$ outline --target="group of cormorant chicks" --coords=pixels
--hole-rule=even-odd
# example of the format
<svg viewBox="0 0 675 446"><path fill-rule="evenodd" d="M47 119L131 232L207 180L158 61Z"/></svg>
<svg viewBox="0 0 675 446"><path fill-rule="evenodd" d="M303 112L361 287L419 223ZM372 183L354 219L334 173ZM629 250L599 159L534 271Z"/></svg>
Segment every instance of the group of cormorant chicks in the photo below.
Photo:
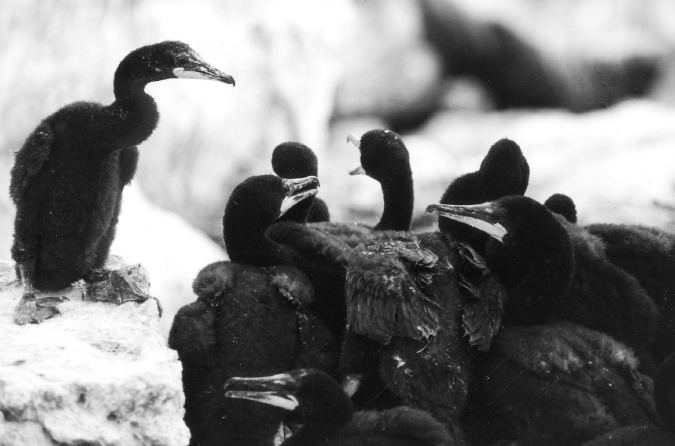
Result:
<svg viewBox="0 0 675 446"><path fill-rule="evenodd" d="M383 186L384 210L378 225L330 222L327 205L315 197L319 187L317 158L308 147L292 141L278 145L271 161L275 174L249 177L232 191L223 216L223 237L230 260L207 265L192 283L197 300L179 310L173 322L168 342L182 360L186 423L190 429L193 445L270 445L283 432L292 432L283 445L675 445L675 270L675 235L655 228L610 224L579 226L573 201L558 193L542 204L524 196L530 177L529 165L517 144L504 138L491 147L478 170L453 180L439 202L426 210L439 216L438 231L412 234L413 178L407 150L400 136L388 130L371 130L360 138L348 137L360 149L361 167L352 173L365 173ZM14 314L17 324L37 323L58 313L58 298L37 296L36 291L57 291L79 280L97 281L114 237L123 188L132 180L138 157L137 146L150 136L158 121L157 105L143 90L147 83L176 77L210 79L234 85L234 79L209 65L185 43L169 41L136 49L121 61L114 79L115 102L107 106L83 101L67 105L42 121L17 154L9 190L17 209L12 255L25 292Z"/></svg>

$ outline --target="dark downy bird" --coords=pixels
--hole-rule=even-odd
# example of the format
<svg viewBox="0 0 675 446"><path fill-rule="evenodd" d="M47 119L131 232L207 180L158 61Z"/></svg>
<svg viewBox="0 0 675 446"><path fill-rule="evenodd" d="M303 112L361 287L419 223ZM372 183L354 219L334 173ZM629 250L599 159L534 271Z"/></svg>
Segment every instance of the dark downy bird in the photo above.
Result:
<svg viewBox="0 0 675 446"><path fill-rule="evenodd" d="M348 261L348 255L354 247L372 238L372 229L359 225L330 222L307 225L300 224L296 221L278 222L268 229L267 236L279 244L292 256L294 264L309 277L315 288L317 301L313 307L327 324L339 342L343 339L346 320L346 312L344 292ZM408 230L412 219L413 200L412 179L407 150L398 134L385 130L373 130L363 135L360 144L362 163L366 165L366 173L383 182L383 191L400 190L400 184L405 185L402 197L389 192L385 192L385 210L379 224L374 229ZM403 217L396 214L395 210L402 210Z"/></svg>
<svg viewBox="0 0 675 446"><path fill-rule="evenodd" d="M137 147L153 133L159 118L156 102L143 91L147 83L174 78L209 79L234 85L234 79L209 65L186 44L174 40L135 49L120 62L114 77L115 102L107 106L91 102L76 102L62 108L43 120L28 138L17 154L11 173L10 195L17 208L12 255L17 264L25 295L30 296L35 290L53 291L65 288L79 279L88 279L94 270L104 265L115 233L123 189L131 180L135 172L138 155ZM40 322L39 318L26 321L19 317L18 323Z"/></svg>
<svg viewBox="0 0 675 446"><path fill-rule="evenodd" d="M675 349L675 273L675 235L659 228L637 225L613 224L591 224L584 228L602 241L606 258L613 264L636 278L658 307L659 313L654 343L650 350L656 364L664 361Z"/></svg>
<svg viewBox="0 0 675 446"><path fill-rule="evenodd" d="M584 230L551 213L542 205L527 197L511 196L479 205L462 206L432 205L427 210L470 225L485 232L491 236L485 247L485 257L487 264L507 290L508 299L503 323L511 325L534 325L562 319L566 319L592 329L607 333L635 350L641 361L642 370L650 374L654 372L653 362L646 350L653 342L658 314L657 307L634 277L615 266L604 258L600 241Z"/></svg>
<svg viewBox="0 0 675 446"><path fill-rule="evenodd" d="M482 162L478 171L465 174L453 180L444 193L440 200L440 204L468 205L483 203L511 195L524 195L528 187L530 172L529 166L519 146L514 142L508 139L501 139L491 147ZM438 224L441 231L469 244L480 252L488 238L486 234L467 225L448 219L440 219Z"/></svg>
<svg viewBox="0 0 675 446"><path fill-rule="evenodd" d="M318 161L316 156L310 148L303 144L295 142L285 142L275 147L272 156L272 167L275 174L282 178L294 179L310 176L318 176ZM326 203L318 197L310 197L294 207L281 217L279 221L294 221L300 223L305 223L302 217L305 217L307 223L311 223L326 222L330 221L330 215Z"/></svg>
<svg viewBox="0 0 675 446"><path fill-rule="evenodd" d="M661 229L639 225L613 224L592 224L584 227L585 231L599 239L602 245L603 256L614 265L636 278L639 283L658 307L659 314L654 343L649 349L655 364L661 363L671 353L675 351L675 277L672 273L675 269L675 235ZM546 207L564 217L571 223L576 223L576 210L573 200L565 195L555 194L545 202Z"/></svg>
<svg viewBox="0 0 675 446"><path fill-rule="evenodd" d="M552 212L556 213L564 217L568 222L576 224L577 222L577 212L576 207L572 199L566 195L562 194L553 194L544 202L544 206Z"/></svg>
<svg viewBox="0 0 675 446"><path fill-rule="evenodd" d="M628 426L648 426L656 430L660 424L651 390L651 378L638 372L638 362L630 349L606 335L566 321L562 321L538 326L513 326L503 328L494 340L491 350L478 361L476 376L477 398L471 399L472 429L472 444L490 444L499 440L514 440L521 444L564 446L578 445L611 431Z"/></svg>
<svg viewBox="0 0 675 446"><path fill-rule="evenodd" d="M316 370L301 369L278 375L255 378L232 378L225 384L225 397L248 400L282 408L288 411L299 411L305 420L304 426L283 443L284 446L300 445L315 446L399 445L432 446L449 445L449 439L442 424L433 419L428 413L408 407L399 407L381 412L355 412L348 397L342 390L339 384L324 373Z"/></svg>
<svg viewBox="0 0 675 446"><path fill-rule="evenodd" d="M177 351L183 366L183 384L186 397L185 420L192 433L191 444L204 446L225 444L248 445L270 444L286 412L248 402L219 398L218 394L226 379L233 376L256 376L279 373L299 367L315 367L335 375L337 370L338 346L329 331L309 308L315 298L311 284L300 271L292 266L285 252L265 237L265 229L295 204L316 194L316 177L286 180L270 175L249 178L234 189L228 201L223 219L225 244L232 261L209 264L198 275L192 285L198 301L182 308L176 315L169 336L169 346Z"/></svg>

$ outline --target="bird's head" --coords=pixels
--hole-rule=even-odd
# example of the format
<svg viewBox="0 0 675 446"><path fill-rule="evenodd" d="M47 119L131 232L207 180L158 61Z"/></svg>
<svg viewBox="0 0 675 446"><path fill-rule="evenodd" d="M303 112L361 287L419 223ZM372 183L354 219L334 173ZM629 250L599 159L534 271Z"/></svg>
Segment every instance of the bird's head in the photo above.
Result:
<svg viewBox="0 0 675 446"><path fill-rule="evenodd" d="M179 41L166 41L144 46L133 51L126 56L119 65L115 76L116 92L126 85L131 85L134 92L136 88L151 82L174 78L199 79L212 80L235 85L235 81L232 76L221 71L210 65L196 52L188 45Z"/></svg>
<svg viewBox="0 0 675 446"><path fill-rule="evenodd" d="M400 136L394 132L387 130L378 130L367 131L360 139L352 135L348 135L348 141L354 144L361 151L360 158L361 164L358 168L351 172L352 175L359 174L365 174L380 182L399 174L409 174L410 170L409 154L407 149Z"/></svg>

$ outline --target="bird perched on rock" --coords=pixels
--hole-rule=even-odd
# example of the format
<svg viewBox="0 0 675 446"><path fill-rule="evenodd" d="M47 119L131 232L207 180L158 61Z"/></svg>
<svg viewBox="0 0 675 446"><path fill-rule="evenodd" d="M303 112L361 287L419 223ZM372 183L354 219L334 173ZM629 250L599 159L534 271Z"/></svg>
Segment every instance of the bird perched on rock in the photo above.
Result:
<svg viewBox="0 0 675 446"><path fill-rule="evenodd" d="M310 176L318 176L318 161L316 156L310 148L303 144L296 142L286 142L276 146L272 155L272 166L274 171L279 177L292 179ZM305 214L307 223L314 223L330 221L330 215L326 203L315 196L304 200L295 206L280 218L280 221L295 221L300 223L304 223L299 214Z"/></svg>
<svg viewBox="0 0 675 446"><path fill-rule="evenodd" d="M439 446L451 444L443 425L426 412L408 407L399 407L380 412L355 412L348 397L342 390L339 384L324 373L316 370L301 369L273 376L246 378L230 378L224 388L226 397L253 401L282 408L288 411L299 411L305 420L304 425L288 439L281 444L285 446L299 445L316 446L398 445Z"/></svg>
<svg viewBox="0 0 675 446"><path fill-rule="evenodd" d="M248 178L235 188L228 201L223 219L225 244L232 261L212 263L200 272L192 285L198 301L182 308L175 317L169 337L169 346L177 351L183 364L183 381L186 397L185 420L192 433L191 444L200 446L227 444L247 445L270 444L285 413L276 409L218 397L217 392L228 378L234 376L255 376L286 371L298 367L313 367L335 374L337 363L337 345L328 330L309 308L314 300L313 286L300 271L290 265L284 251L264 236L266 228L296 204L316 194L316 177L286 180L270 175Z"/></svg>
<svg viewBox="0 0 675 446"><path fill-rule="evenodd" d="M49 291L63 289L79 279L88 279L92 271L103 266L115 234L123 187L132 180L136 168L138 153L136 146L146 140L155 129L159 116L155 101L143 91L147 83L173 78L208 79L235 85L233 78L209 65L184 42L166 41L134 50L121 61L114 75L115 102L107 106L92 102L76 102L65 106L43 120L32 133L18 152L11 172L10 195L17 208L12 256L17 263L25 294L30 295L35 289Z"/></svg>

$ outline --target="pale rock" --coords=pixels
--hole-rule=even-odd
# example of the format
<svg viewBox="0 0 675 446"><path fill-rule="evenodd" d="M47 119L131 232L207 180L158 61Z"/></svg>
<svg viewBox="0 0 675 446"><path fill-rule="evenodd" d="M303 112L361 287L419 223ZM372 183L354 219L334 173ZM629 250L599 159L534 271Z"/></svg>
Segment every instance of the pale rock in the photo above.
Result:
<svg viewBox="0 0 675 446"><path fill-rule="evenodd" d="M193 302L195 298L192 288L192 282L202 268L211 263L227 259L226 253L220 246L179 216L150 203L136 184L125 189L116 237L111 248L111 253L118 255L130 263L140 263L146 268L151 279L149 294L161 299L163 314L158 324L162 334L167 337L176 312L183 306Z"/></svg>
<svg viewBox="0 0 675 446"><path fill-rule="evenodd" d="M84 291L81 282L65 293L71 300L58 305L62 316L49 319L38 325L32 324L17 326L12 320L13 309L22 296L22 288L16 284L13 264L0 261L0 330L3 334L0 351L0 444L16 446L55 445L187 445L190 434L183 421L184 401L181 378L182 368L175 352L169 349L158 328L158 308L154 298L140 303L129 302L121 305L86 302L75 298Z"/></svg>

